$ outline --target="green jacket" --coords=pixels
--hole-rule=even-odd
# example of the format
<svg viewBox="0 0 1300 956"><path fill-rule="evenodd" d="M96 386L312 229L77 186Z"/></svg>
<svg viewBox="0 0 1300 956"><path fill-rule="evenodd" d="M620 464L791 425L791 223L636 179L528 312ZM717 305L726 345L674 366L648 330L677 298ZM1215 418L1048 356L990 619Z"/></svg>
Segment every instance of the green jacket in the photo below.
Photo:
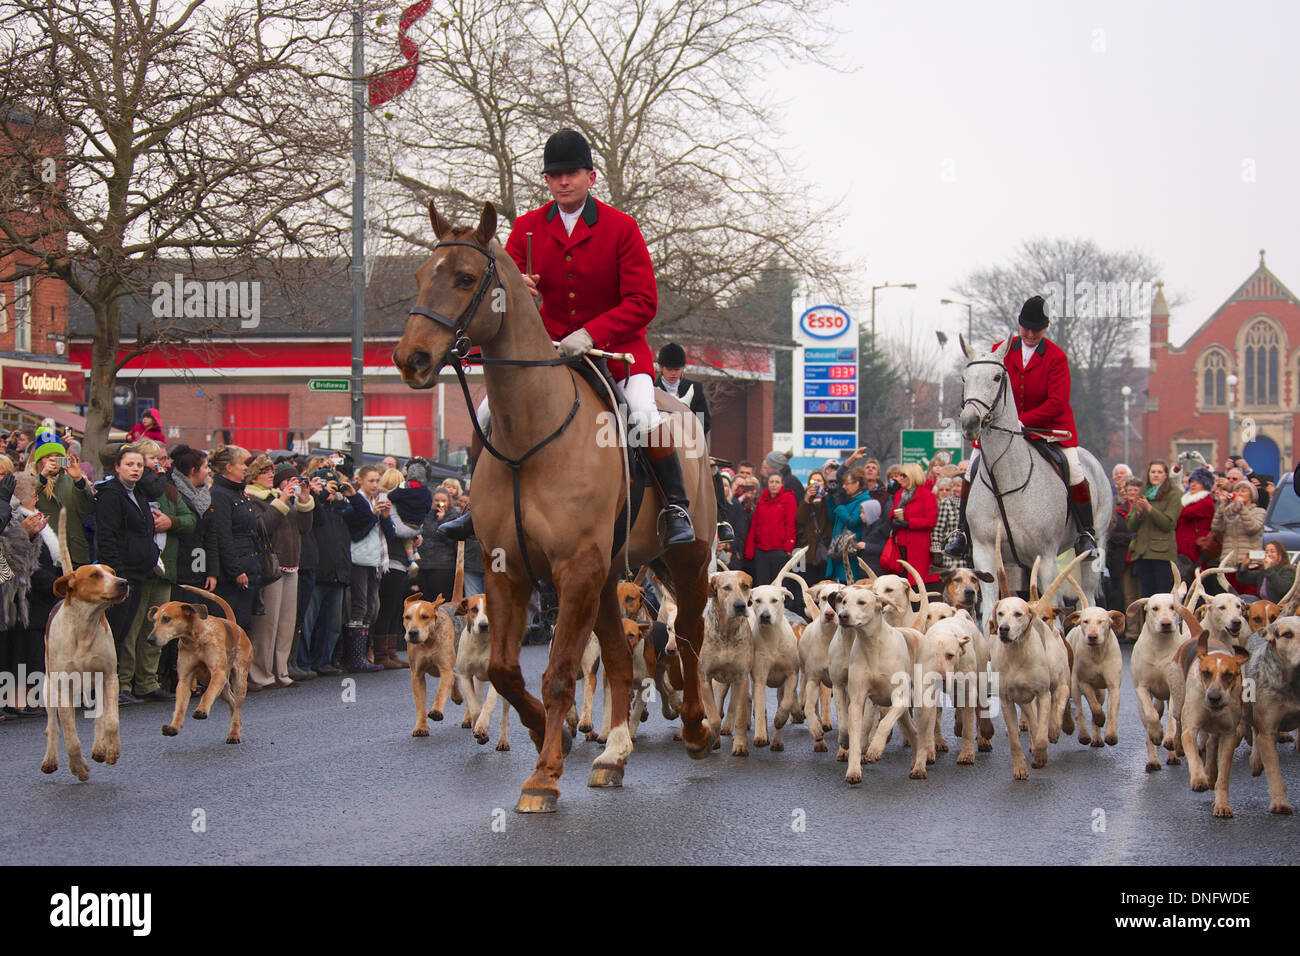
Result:
<svg viewBox="0 0 1300 956"><path fill-rule="evenodd" d="M165 571L164 578L175 585L177 578L177 556L180 537L194 532L198 524L198 518L180 494L176 493L176 501L172 502L165 492L156 500L162 513L172 519L172 525L166 533L165 544L161 555Z"/></svg>
<svg viewBox="0 0 1300 956"><path fill-rule="evenodd" d="M1150 511L1140 512L1134 508L1127 520L1127 528L1136 533L1129 546L1129 553L1134 560L1148 559L1153 560L1175 560L1177 555L1175 528L1182 509L1181 494L1170 490L1163 499L1152 500Z"/></svg>
<svg viewBox="0 0 1300 956"><path fill-rule="evenodd" d="M89 481L84 476L78 484L64 470L55 480L52 497L46 494L43 480L37 475L37 508L46 518L51 528L57 532L59 509L67 509L67 534L69 555L75 568L91 563L89 547L82 516L95 514L95 501Z"/></svg>

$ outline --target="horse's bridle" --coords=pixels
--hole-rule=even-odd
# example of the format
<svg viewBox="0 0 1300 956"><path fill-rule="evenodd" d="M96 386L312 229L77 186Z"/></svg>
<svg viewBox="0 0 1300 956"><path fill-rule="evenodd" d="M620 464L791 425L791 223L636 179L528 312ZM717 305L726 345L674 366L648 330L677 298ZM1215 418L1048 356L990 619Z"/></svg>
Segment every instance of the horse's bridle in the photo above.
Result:
<svg viewBox="0 0 1300 956"><path fill-rule="evenodd" d="M979 364L990 364L1000 366L1003 370L997 394L991 404L975 397L964 398L961 408L963 412L968 404L983 407L985 411L980 420L980 427L1011 432L1011 430L992 425L992 417L995 409L1004 402L1009 375L1006 370L1005 363L998 360L985 359L987 360L972 360L967 363L967 367Z"/></svg>
<svg viewBox="0 0 1300 956"><path fill-rule="evenodd" d="M490 244L485 247L467 240L439 241L433 245L433 251L443 247L462 246L473 249L484 255L488 261L472 298L458 317L454 319L435 311L416 304L409 309L410 314L426 318L451 329L453 333L453 341L444 354L444 363L448 354L462 360L467 356L473 345L465 332L493 281L500 282L497 272L495 256Z"/></svg>

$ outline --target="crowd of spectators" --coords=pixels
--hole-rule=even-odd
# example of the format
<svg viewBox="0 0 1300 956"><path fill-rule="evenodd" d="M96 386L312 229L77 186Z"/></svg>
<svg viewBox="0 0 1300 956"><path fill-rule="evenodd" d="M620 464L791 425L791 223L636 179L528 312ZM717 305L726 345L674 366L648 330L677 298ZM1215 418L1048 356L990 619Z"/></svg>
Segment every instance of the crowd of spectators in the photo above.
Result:
<svg viewBox="0 0 1300 956"><path fill-rule="evenodd" d="M0 667L12 674L43 670L43 630L55 603L53 587L65 564L57 530L62 513L70 569L92 562L108 564L130 584L129 598L106 611L117 652L121 704L174 699L176 644L160 649L149 644L149 609L171 600L204 601L181 585L204 588L225 600L254 645L249 692L286 688L319 675L404 668L403 600L417 588L428 598L451 597L457 548L438 528L471 507L466 488L454 478L433 487L430 464L419 457L351 467L343 454L275 457L226 443L205 451L182 444L165 447L159 412L152 408L123 442L110 445L100 457L105 477L96 483L69 432L58 435L48 420L41 429L17 429L0 443ZM464 594L480 594L483 584L482 550L473 539L466 546ZM19 681L0 720L39 714Z"/></svg>

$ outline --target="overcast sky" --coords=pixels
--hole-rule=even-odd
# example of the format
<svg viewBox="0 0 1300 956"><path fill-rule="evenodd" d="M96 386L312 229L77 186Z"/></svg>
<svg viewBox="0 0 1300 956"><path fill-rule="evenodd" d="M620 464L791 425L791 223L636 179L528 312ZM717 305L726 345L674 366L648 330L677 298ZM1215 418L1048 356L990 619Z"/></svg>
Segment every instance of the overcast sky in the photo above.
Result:
<svg viewBox="0 0 1300 956"><path fill-rule="evenodd" d="M1271 270L1293 290L1300 290L1300 12L1297 2L1037 2L940 0L922 3L847 3L836 18L839 33L832 56L856 69L847 75L811 65L771 72L768 81L785 103L785 141L822 200L842 201L846 220L837 237L846 254L867 264L859 284L865 295L882 282L916 282L919 289L877 293L878 327L908 320L957 332L966 310L938 304L971 269L1004 261L1021 239L1037 235L1090 238L1106 249L1141 249L1162 264L1165 287L1189 300L1174 311L1171 341L1180 345L1256 267L1261 246ZM870 318L866 301L845 303L856 318Z"/></svg>

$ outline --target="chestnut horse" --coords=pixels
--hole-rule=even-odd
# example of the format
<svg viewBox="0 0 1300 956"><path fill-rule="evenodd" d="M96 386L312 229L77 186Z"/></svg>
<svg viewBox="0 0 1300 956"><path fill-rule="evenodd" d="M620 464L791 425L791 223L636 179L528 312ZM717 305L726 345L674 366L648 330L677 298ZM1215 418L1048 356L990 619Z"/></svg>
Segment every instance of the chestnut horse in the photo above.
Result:
<svg viewBox="0 0 1300 956"><path fill-rule="evenodd" d="M611 688L613 719L605 748L592 764L589 787L621 787L625 764L633 748L627 724L632 688L632 655L623 633L616 589L620 570L652 562L665 571L679 607L677 631L684 677L681 736L691 757L708 756L715 742L703 718L697 667L717 510L702 433L696 449L678 448L696 540L664 550L656 530L659 508L650 489L622 551L612 556L616 522L626 497L622 448L611 437L611 415L603 398L566 364L555 364L556 350L516 264L495 239L496 208L485 203L477 229L452 227L429 203L430 220L438 243L415 274L419 293L392 359L408 387L432 388L442 367L475 345L481 350L492 419L491 444L503 456L524 462L517 468L522 534L517 530L512 469L492 454L481 454L472 478L474 526L484 549L486 608L492 622L490 680L516 710L540 752L536 768L522 788L518 812L553 812L570 740L564 719L573 703L581 652L594 629ZM544 704L528 692L518 662L528 599L534 586L530 570L553 581L559 596L559 612L542 689ZM698 422L685 405L661 391L655 394L665 418L693 427ZM518 542L526 541L527 560Z"/></svg>

